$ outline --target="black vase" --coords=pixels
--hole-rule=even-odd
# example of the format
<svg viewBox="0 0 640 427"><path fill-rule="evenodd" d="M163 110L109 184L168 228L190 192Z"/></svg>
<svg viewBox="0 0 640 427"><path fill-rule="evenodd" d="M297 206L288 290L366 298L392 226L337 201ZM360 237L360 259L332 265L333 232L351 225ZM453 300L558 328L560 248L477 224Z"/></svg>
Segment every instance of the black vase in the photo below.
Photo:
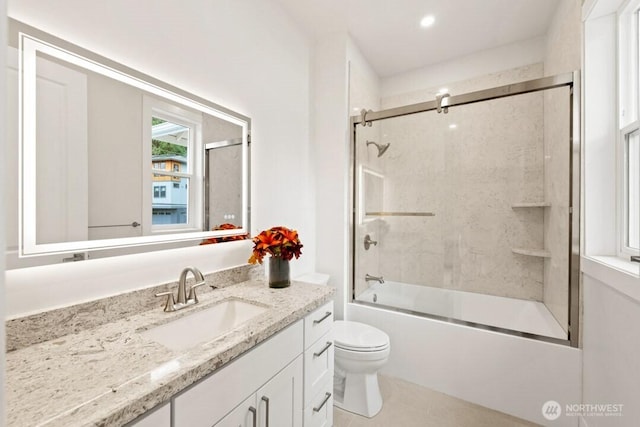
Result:
<svg viewBox="0 0 640 427"><path fill-rule="evenodd" d="M269 271L268 275L269 285L270 288L284 288L290 286L290 271L289 260L286 260L281 257L273 257L273 256L269 258Z"/></svg>

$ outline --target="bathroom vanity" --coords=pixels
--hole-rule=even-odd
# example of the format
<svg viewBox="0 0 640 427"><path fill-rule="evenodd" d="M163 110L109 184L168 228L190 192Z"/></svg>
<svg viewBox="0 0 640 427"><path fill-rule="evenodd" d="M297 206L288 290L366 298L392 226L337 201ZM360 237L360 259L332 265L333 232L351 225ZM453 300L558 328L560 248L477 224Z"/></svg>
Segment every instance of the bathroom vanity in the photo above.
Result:
<svg viewBox="0 0 640 427"><path fill-rule="evenodd" d="M175 426L332 426L333 346L331 331L333 323L333 288L294 282L289 288L274 290L267 287L263 280L250 280L201 293L199 304L177 312L164 313L159 303L152 309L18 349L7 354L7 422L13 426L45 425L50 426L118 425L166 427ZM263 307L263 311L211 340L169 349L152 338L149 331L198 314L230 301L237 301ZM88 316L88 308L70 309L64 314L74 318ZM211 327L210 323L188 326L193 330ZM70 321L58 313L49 321ZM18 321L8 329L20 327Z"/></svg>

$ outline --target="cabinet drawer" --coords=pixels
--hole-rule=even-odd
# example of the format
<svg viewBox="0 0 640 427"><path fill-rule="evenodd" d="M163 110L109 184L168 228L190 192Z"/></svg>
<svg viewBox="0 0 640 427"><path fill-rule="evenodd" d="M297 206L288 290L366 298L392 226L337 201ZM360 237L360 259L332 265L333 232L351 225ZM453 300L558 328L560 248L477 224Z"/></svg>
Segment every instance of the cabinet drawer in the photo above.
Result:
<svg viewBox="0 0 640 427"><path fill-rule="evenodd" d="M304 415L304 427L329 427L333 426L333 397L332 382L329 382L318 394L314 396L310 405L305 408Z"/></svg>
<svg viewBox="0 0 640 427"><path fill-rule="evenodd" d="M304 343L305 349L308 348L324 335L332 328L334 319L333 314L333 301L330 301L305 317L304 332Z"/></svg>
<svg viewBox="0 0 640 427"><path fill-rule="evenodd" d="M304 395L304 405L305 407L311 403L311 399L320 392L327 382L332 382L334 369L334 349L333 345L332 332L330 331L319 339L306 350L304 354L304 376L305 380Z"/></svg>

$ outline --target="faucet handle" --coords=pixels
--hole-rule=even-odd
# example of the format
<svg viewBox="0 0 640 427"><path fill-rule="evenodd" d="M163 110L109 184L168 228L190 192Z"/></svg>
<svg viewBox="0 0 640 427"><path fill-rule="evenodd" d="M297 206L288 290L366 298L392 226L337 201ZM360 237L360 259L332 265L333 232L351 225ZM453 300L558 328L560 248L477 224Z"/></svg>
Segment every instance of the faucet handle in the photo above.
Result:
<svg viewBox="0 0 640 427"><path fill-rule="evenodd" d="M167 296L166 305L165 303L164 311L167 312L171 312L176 311L175 305L175 301L173 292L169 291L165 292L161 293L155 294L156 297Z"/></svg>
<svg viewBox="0 0 640 427"><path fill-rule="evenodd" d="M206 284L206 281L202 281L197 283L191 286L189 292L188 301L194 301L192 302L197 303L199 302L196 294L196 288L202 286Z"/></svg>

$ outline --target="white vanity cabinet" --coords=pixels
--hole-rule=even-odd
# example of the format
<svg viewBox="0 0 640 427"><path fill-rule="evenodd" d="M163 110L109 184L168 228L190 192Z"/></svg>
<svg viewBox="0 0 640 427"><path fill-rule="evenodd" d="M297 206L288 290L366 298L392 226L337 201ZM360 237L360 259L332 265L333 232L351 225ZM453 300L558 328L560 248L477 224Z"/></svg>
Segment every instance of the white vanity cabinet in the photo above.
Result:
<svg viewBox="0 0 640 427"><path fill-rule="evenodd" d="M305 343L304 360L304 427L331 427L333 423L333 383L334 361L334 351L332 334L333 318L333 302L329 302L307 316L304 320L305 333L304 338Z"/></svg>
<svg viewBox="0 0 640 427"><path fill-rule="evenodd" d="M262 426L267 427L272 426L293 427L302 425L302 361L302 357L298 356L295 360L280 372L254 394L243 402L213 427L253 427Z"/></svg>
<svg viewBox="0 0 640 427"><path fill-rule="evenodd" d="M330 302L257 346L226 366L172 398L173 427L303 427L328 427L332 426L333 404L333 344L331 332L333 321L333 303Z"/></svg>
<svg viewBox="0 0 640 427"><path fill-rule="evenodd" d="M272 379L277 382L279 372L284 372L283 377L289 376L289 371L282 371L289 365L293 366L292 371L299 370L291 375L290 391L279 390L278 393L302 395L302 365L294 363L303 351L303 320L300 320L254 348L226 366L173 398L173 407L174 427L211 427L222 421L224 417L244 402L263 388L270 384ZM266 416L266 405L261 401L252 405L256 410L264 408L264 416ZM292 409L296 412L302 411L302 400L298 399L298 407ZM271 400L272 396L259 395L260 400L263 396ZM271 404L269 409L271 415L271 408L275 405ZM301 426L301 422L292 426ZM278 405L277 398L273 402Z"/></svg>

